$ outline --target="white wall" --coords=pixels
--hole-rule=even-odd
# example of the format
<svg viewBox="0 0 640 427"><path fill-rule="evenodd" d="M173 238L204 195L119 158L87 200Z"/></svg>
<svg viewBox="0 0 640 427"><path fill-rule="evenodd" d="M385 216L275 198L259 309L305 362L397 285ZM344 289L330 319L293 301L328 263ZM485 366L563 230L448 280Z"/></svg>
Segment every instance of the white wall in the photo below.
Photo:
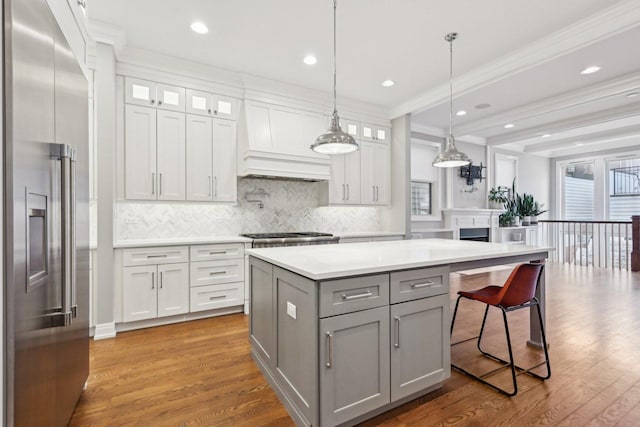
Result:
<svg viewBox="0 0 640 427"><path fill-rule="evenodd" d="M482 182L475 180L473 187L466 184L466 179L460 177L459 168L453 168L451 179L453 208L485 208L487 197L487 182L483 178ZM465 153L475 166L479 166L481 162L485 166L487 165L486 156L486 146L457 141L456 145L459 151ZM488 176L489 171L485 169L483 175ZM477 188L477 191L469 192L472 188Z"/></svg>
<svg viewBox="0 0 640 427"><path fill-rule="evenodd" d="M544 209L549 209L551 204L551 176L552 172L550 159L526 153L518 153L499 150L494 151L507 154L518 157L517 193L528 193L533 195L536 201L544 204ZM546 213L541 216L542 219L550 217L550 213Z"/></svg>

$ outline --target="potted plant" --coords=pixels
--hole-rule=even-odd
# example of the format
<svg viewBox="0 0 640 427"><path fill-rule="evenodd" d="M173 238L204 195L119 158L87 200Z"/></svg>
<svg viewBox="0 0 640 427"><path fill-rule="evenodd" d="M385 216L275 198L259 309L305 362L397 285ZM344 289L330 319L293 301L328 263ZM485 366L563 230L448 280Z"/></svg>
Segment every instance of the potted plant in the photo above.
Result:
<svg viewBox="0 0 640 427"><path fill-rule="evenodd" d="M499 215L499 226L502 227L509 227L514 225L514 220L515 222L516 217L514 213L508 210L503 213Z"/></svg>
<svg viewBox="0 0 640 427"><path fill-rule="evenodd" d="M536 202L534 202L534 207L533 212L531 216L531 224L533 225L537 225L538 223L538 216L548 211L546 209L542 211L543 205L544 204Z"/></svg>
<svg viewBox="0 0 640 427"><path fill-rule="evenodd" d="M488 194L488 199L490 203L490 208L497 209L501 209L505 203L509 200L508 195L509 188L502 186L492 187Z"/></svg>
<svg viewBox="0 0 640 427"><path fill-rule="evenodd" d="M531 194L523 193L521 196L519 193L516 197L517 212L522 222L522 226L527 226L531 224L531 217L535 212L535 199Z"/></svg>

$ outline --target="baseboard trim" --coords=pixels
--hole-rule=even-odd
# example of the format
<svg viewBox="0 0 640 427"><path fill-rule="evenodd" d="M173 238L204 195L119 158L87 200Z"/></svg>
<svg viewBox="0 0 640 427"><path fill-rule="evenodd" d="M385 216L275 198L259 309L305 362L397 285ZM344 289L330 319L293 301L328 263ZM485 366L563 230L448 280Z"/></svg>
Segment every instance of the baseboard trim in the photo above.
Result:
<svg viewBox="0 0 640 427"><path fill-rule="evenodd" d="M112 338L116 338L116 328L115 323L111 323L101 324L96 325L94 331L93 339L98 340Z"/></svg>

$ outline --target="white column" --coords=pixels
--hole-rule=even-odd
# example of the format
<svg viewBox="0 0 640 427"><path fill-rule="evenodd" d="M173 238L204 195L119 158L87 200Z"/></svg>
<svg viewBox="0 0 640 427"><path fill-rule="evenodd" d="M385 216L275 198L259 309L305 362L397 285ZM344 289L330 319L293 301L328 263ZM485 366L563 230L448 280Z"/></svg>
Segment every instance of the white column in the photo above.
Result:
<svg viewBox="0 0 640 427"><path fill-rule="evenodd" d="M96 297L97 307L93 307L96 313L96 329L94 338L106 338L115 336L114 309L113 240L114 188L115 173L116 109L116 77L115 70L116 64L113 46L98 42L96 48L97 55L95 76L97 121L96 127L98 163L97 168L97 210L98 224L97 233L98 247L97 252Z"/></svg>
<svg viewBox="0 0 640 427"><path fill-rule="evenodd" d="M391 203L390 207L383 215L383 219L386 231L399 231L405 233L405 238L409 238L411 224L410 219L410 166L411 132L410 125L411 119L410 114L405 115L392 120L391 143L391 189L390 193L391 197Z"/></svg>

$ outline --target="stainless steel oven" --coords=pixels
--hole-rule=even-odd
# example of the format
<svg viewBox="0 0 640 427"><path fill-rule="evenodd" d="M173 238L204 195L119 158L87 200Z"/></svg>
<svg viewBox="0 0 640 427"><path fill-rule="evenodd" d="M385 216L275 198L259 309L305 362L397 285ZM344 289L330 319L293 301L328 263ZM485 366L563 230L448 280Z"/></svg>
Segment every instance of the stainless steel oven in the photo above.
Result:
<svg viewBox="0 0 640 427"><path fill-rule="evenodd" d="M328 233L310 232L285 232L283 233L252 233L242 234L242 236L253 239L252 246L254 248L293 246L315 245L322 244L335 244L339 242L339 237Z"/></svg>

